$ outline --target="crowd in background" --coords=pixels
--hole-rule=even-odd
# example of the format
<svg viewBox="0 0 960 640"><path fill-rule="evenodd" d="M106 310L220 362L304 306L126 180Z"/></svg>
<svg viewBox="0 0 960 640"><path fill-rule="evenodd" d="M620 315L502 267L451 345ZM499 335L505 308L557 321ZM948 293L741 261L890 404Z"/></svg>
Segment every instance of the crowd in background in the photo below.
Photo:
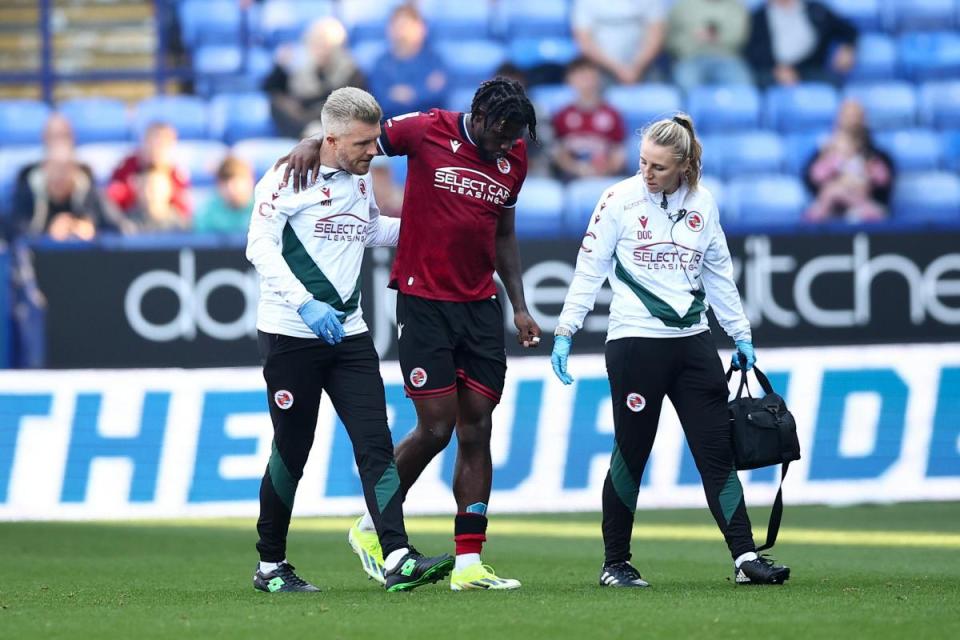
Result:
<svg viewBox="0 0 960 640"><path fill-rule="evenodd" d="M574 0L570 27L581 54L564 68L545 67L523 71L507 63L496 72L528 84L563 82L573 89L574 100L551 116L538 107L538 126L543 142L531 148L532 174L550 175L563 181L587 177L629 175L636 169L627 165L626 146L638 143L618 110L604 100L604 89L617 84L672 82L686 91L700 85L753 83L763 86L837 80L854 65L855 28L824 4L811 0L769 0L751 14L740 0L678 0L670 6L663 0ZM98 189L90 169L78 161L68 120L54 113L46 127L43 160L22 169L16 183L14 216L7 226L7 236L45 235L55 240L88 240L104 230L128 234L167 231L242 233L246 227L252 203L255 170L244 160L229 155L216 170L216 192L202 203L195 203L189 177L177 164L177 130L161 121L147 127L137 149L117 166L105 188ZM334 17L321 17L304 29L301 47L280 48L262 88L269 96L276 132L282 136L297 137L318 133L320 107L332 90L349 85L367 88L379 100L387 116L445 106L451 87L450 72L432 46L428 26L414 5L401 5L392 12L384 35L389 46L366 77L351 56L345 26ZM837 219L872 221L885 219L894 176L892 162L873 143L860 105L847 101L838 112L835 131L809 160L804 177L813 197L806 218L812 222ZM376 196L386 214L398 214L403 194L384 161L372 166Z"/></svg>

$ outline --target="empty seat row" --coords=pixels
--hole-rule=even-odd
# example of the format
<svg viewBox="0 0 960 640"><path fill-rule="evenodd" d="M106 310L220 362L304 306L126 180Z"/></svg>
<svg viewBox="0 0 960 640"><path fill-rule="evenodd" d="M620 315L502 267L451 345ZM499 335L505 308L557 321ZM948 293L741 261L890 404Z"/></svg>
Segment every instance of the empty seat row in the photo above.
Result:
<svg viewBox="0 0 960 640"><path fill-rule="evenodd" d="M270 45L297 40L308 24L317 18L332 15L341 19L349 30L351 40L383 38L390 14L402 0L352 0L345 2L330 0L268 0L250 5L246 14L237 0L180 0L177 9L182 41L190 48L205 44L235 44L245 42L244 38ZM568 0L540 0L531 3L509 2L450 2L442 0L422 0L417 4L433 33L441 33L450 38L502 37L508 39L519 37L568 37L570 33L569 4Z"/></svg>
<svg viewBox="0 0 960 640"><path fill-rule="evenodd" d="M811 195L797 177L780 174L760 174L740 177L724 182L717 177L705 176L702 183L713 195L719 206L724 227L728 229L756 226L786 226L800 224L811 201ZM516 224L520 237L580 237L586 228L597 201L613 182L608 178L588 178L575 181L565 186L549 178L531 177L525 184L519 200ZM921 223L960 221L960 176L946 172L920 172L903 174L896 181L891 206L891 218L898 221Z"/></svg>
<svg viewBox="0 0 960 640"><path fill-rule="evenodd" d="M72 124L78 143L124 141L138 138L151 123L163 121L172 124L178 131L180 139L218 139L230 143L246 138L272 136L274 131L268 98L262 93L218 94L209 101L193 96L162 96L145 99L131 109L122 101L109 98L82 98L67 100L58 104L57 108ZM53 110L45 103L32 100L0 100L0 144L35 144L41 141L44 125Z"/></svg>

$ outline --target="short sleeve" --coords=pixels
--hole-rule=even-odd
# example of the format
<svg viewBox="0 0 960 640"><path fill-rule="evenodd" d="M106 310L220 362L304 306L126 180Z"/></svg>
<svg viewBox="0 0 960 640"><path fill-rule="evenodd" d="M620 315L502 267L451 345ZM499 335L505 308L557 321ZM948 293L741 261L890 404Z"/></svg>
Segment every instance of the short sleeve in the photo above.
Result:
<svg viewBox="0 0 960 640"><path fill-rule="evenodd" d="M414 155L428 128L436 121L437 115L435 111L424 113L416 111L389 118L384 124L378 145L382 153L388 156Z"/></svg>

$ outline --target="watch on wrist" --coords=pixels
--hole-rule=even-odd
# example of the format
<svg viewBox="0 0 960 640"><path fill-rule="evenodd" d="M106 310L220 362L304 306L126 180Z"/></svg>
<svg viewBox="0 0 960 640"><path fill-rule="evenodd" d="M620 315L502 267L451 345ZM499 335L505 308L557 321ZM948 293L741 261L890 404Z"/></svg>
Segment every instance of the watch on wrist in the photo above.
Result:
<svg viewBox="0 0 960 640"><path fill-rule="evenodd" d="M564 326L557 326L554 332L554 336L563 336L572 338L573 332L568 328Z"/></svg>

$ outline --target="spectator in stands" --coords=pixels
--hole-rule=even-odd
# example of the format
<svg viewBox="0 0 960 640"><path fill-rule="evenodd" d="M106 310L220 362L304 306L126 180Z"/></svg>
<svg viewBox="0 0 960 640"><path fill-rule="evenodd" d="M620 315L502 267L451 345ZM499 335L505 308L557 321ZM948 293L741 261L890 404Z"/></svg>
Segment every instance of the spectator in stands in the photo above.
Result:
<svg viewBox="0 0 960 640"><path fill-rule="evenodd" d="M73 131L69 123L61 114L53 114L47 121L44 132L45 155L42 161L24 167L18 175L15 186L11 236L47 236L57 241L93 239L99 230L112 228L103 202L96 188L91 169L75 160Z"/></svg>
<svg viewBox="0 0 960 640"><path fill-rule="evenodd" d="M555 138L552 155L554 170L560 179L567 180L586 177L619 175L623 170L625 163L625 126L621 115L603 100L601 72L593 62L581 56L568 65L567 82L576 92L575 102L560 110L554 117L552 122Z"/></svg>
<svg viewBox="0 0 960 640"><path fill-rule="evenodd" d="M189 227L192 210L189 192L189 180L175 165L174 156L177 140L177 131L168 123L153 123L146 129L140 148L124 160L114 172L107 188L107 196L124 214L130 231L165 231L185 229Z"/></svg>
<svg viewBox="0 0 960 640"><path fill-rule="evenodd" d="M277 131L281 136L300 137L307 126L314 121L319 121L322 105L332 91L345 86L365 87L365 79L356 66L346 46L347 33L341 22L331 16L314 21L304 33L302 50L299 55L293 49L281 49L271 72L264 81L264 90L270 95L271 111Z"/></svg>
<svg viewBox="0 0 960 640"><path fill-rule="evenodd" d="M851 23L839 16L824 4L811 0L768 0L766 5L755 10L752 16L750 37L746 49L746 56L752 67L757 81L763 85L773 84L790 85L807 81L833 81L837 74L846 74L855 64L855 46L857 31Z"/></svg>
<svg viewBox="0 0 960 640"><path fill-rule="evenodd" d="M849 222L871 222L886 219L894 176L893 166L890 157L875 147L865 122L864 108L857 101L847 100L840 107L834 132L808 164L805 171L806 184L816 196L805 217L812 222L843 220Z"/></svg>
<svg viewBox="0 0 960 640"><path fill-rule="evenodd" d="M673 77L676 84L687 92L700 85L726 84L749 84L752 80L749 68L740 55L740 51L747 40L750 22L749 13L741 0L678 0L669 14L667 41L667 48L673 58Z"/></svg>
<svg viewBox="0 0 960 640"><path fill-rule="evenodd" d="M620 84L634 84L645 78L663 47L666 28L666 8L663 0L575 0L572 9L572 31L582 53Z"/></svg>
<svg viewBox="0 0 960 640"><path fill-rule="evenodd" d="M448 73L442 60L430 47L426 41L427 26L417 9L405 4L397 7L391 16L387 31L389 50L380 57L375 65L376 73L369 79L372 92L382 106L385 118L413 111L425 111L445 103L448 84Z"/></svg>
<svg viewBox="0 0 960 640"><path fill-rule="evenodd" d="M254 180L253 169L246 161L229 155L221 163L216 173L217 185L217 192L194 217L194 230L201 233L242 233L247 230L254 200Z"/></svg>

